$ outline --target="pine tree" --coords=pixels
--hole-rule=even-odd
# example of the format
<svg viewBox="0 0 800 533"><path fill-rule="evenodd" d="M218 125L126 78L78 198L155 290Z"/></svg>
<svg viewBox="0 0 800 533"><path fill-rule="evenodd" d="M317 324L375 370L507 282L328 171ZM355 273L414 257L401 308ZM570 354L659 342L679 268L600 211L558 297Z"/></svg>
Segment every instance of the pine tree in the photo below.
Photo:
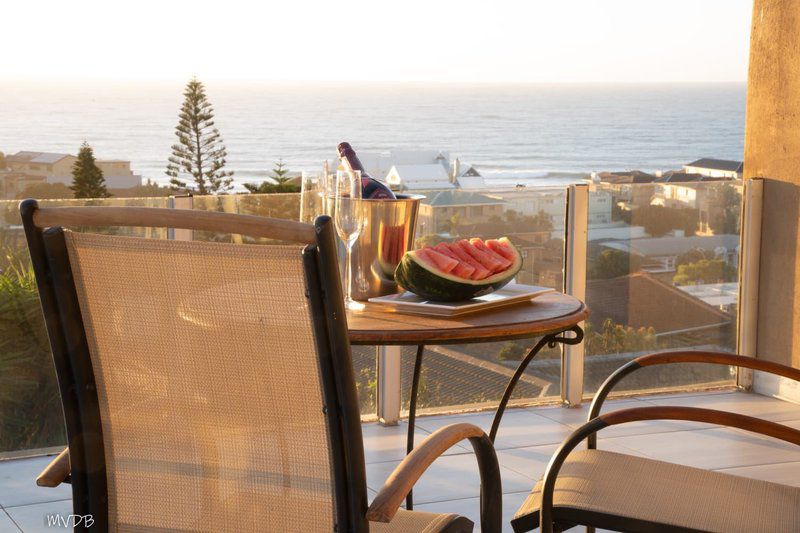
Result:
<svg viewBox="0 0 800 533"><path fill-rule="evenodd" d="M73 165L72 172L73 180L70 188L73 192L75 198L104 198L112 196L108 193L105 184L105 180L102 171L97 167L92 147L85 141L80 148L77 159Z"/></svg>
<svg viewBox="0 0 800 533"><path fill-rule="evenodd" d="M171 177L170 183L173 189L186 189L191 186L186 182L194 182L190 185L201 195L223 193L231 189L231 185L233 172L224 170L227 153L218 129L214 127L214 111L206 96L203 84L194 77L187 85L184 94L185 99L179 114L179 119L175 132L178 142L172 146L172 154L166 169L166 174Z"/></svg>
<svg viewBox="0 0 800 533"><path fill-rule="evenodd" d="M272 178L275 183L265 181L259 184L249 183L242 184L251 193L255 194L276 193L291 193L300 192L301 188L299 184L291 183L292 178L288 175L290 171L286 166L280 157L279 161L275 163L275 167L272 170Z"/></svg>

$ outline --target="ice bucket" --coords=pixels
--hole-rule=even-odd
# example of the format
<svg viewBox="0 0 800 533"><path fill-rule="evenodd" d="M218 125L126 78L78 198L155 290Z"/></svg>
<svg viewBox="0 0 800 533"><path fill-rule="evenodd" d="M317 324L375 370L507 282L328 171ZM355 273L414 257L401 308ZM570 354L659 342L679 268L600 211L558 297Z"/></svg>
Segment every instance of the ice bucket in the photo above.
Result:
<svg viewBox="0 0 800 533"><path fill-rule="evenodd" d="M365 301L370 298L398 292L398 287L394 279L394 271L406 251L410 250L414 243L415 230L420 200L425 196L417 195L397 195L397 200L363 200L365 217L364 227L353 248L353 299ZM344 265L344 250L340 246L340 264ZM343 276L345 270L341 268Z"/></svg>

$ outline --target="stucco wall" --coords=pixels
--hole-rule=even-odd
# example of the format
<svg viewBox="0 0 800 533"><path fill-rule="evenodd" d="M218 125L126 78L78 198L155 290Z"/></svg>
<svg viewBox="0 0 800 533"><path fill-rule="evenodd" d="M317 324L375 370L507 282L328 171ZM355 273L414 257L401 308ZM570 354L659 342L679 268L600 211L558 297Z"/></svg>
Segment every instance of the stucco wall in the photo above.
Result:
<svg viewBox="0 0 800 533"><path fill-rule="evenodd" d="M800 3L796 0L755 0L753 12L747 104L744 169L744 177L766 177L764 196L764 214L762 226L762 254L759 289L758 357L800 367L800 242L798 236L800 193Z"/></svg>

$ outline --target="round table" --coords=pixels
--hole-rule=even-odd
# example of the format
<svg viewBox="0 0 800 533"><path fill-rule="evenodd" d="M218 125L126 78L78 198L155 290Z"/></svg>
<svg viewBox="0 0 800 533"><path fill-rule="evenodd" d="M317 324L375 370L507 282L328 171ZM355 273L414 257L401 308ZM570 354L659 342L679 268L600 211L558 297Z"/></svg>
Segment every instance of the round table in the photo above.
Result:
<svg viewBox="0 0 800 533"><path fill-rule="evenodd" d="M574 297L560 293L549 293L538 297L534 300L457 317L440 317L416 315L387 311L385 307L368 303L363 311L347 311L347 317L350 342L354 345L417 345L413 375L408 419L407 454L413 450L417 395L423 355L425 345L468 344L541 337L520 363L507 385L496 412L489 435L490 439L494 442L504 411L516 385L530 362L545 345L553 347L558 343L575 345L583 340L583 332L579 325L590 314L585 304ZM413 498L410 492L407 499L407 509L413 509ZM562 335L569 331L573 332L574 336Z"/></svg>

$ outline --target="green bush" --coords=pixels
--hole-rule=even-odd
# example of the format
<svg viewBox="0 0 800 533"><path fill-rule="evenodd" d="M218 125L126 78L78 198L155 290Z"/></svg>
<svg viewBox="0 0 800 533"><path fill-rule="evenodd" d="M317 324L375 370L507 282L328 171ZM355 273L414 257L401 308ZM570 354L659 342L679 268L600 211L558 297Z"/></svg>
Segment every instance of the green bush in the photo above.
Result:
<svg viewBox="0 0 800 533"><path fill-rule="evenodd" d="M504 343L498 354L498 359L502 361L521 361L527 351L524 346L512 341L509 341Z"/></svg>
<svg viewBox="0 0 800 533"><path fill-rule="evenodd" d="M6 264L0 275L0 451L22 450L62 445L66 442L60 398L47 336L44 326L35 281L31 267L21 260L9 260L9 255L5 254Z"/></svg>

